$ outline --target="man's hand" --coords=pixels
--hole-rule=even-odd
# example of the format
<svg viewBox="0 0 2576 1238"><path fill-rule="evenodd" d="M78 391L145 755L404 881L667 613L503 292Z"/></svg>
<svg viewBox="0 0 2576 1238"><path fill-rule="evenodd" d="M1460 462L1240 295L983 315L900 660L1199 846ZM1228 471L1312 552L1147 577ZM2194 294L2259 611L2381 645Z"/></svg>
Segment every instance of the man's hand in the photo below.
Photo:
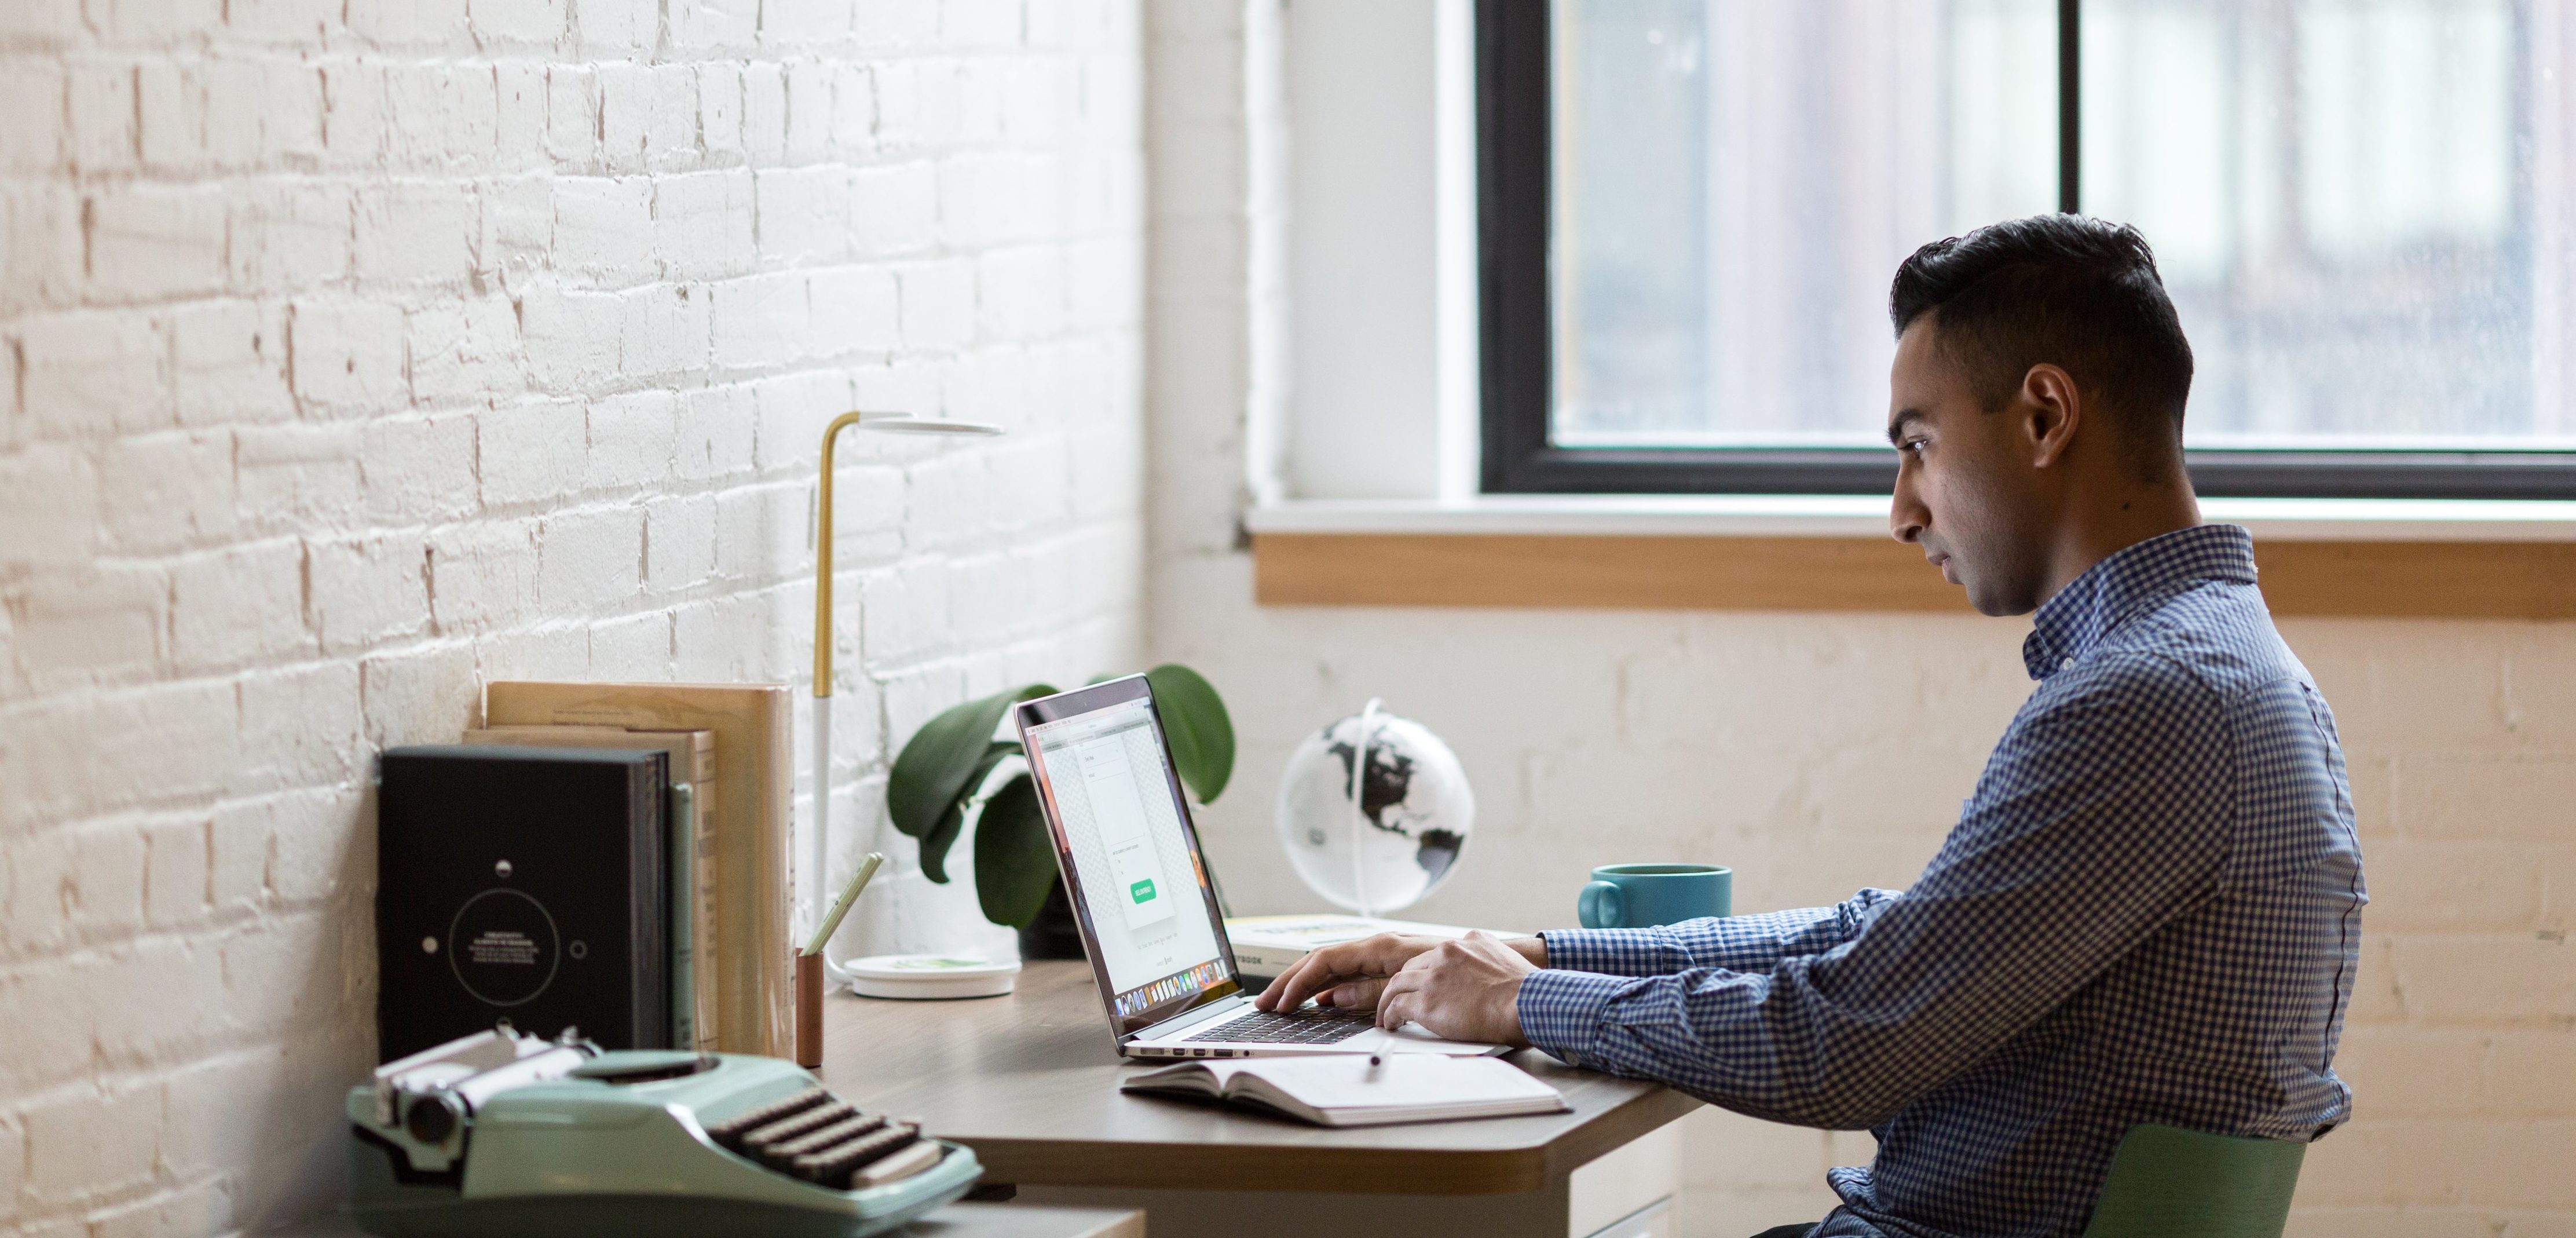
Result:
<svg viewBox="0 0 2576 1238"><path fill-rule="evenodd" d="M1352 1009L1373 1008L1383 983L1411 959L1441 944L1438 938L1389 933L1311 951L1270 984L1254 1001L1261 1010L1295 1010L1311 996L1320 1004Z"/></svg>
<svg viewBox="0 0 2576 1238"><path fill-rule="evenodd" d="M1326 947L1309 953L1274 981L1254 1001L1261 1010L1294 1010L1312 996L1319 1004L1348 1009L1375 1009L1390 978L1414 960L1446 943L1440 938L1382 933L1359 941ZM1514 939L1506 943L1478 934L1483 940L1499 943L1529 962L1526 970L1545 967L1547 959L1544 939L1536 937Z"/></svg>
<svg viewBox="0 0 2576 1238"><path fill-rule="evenodd" d="M1392 1030L1412 1021L1444 1039L1527 1047L1517 1012L1517 999L1524 978L1539 967L1519 945L1478 932L1462 940L1444 941L1416 954L1385 982L1377 1002L1378 1026ZM1543 941L1536 952L1544 957Z"/></svg>

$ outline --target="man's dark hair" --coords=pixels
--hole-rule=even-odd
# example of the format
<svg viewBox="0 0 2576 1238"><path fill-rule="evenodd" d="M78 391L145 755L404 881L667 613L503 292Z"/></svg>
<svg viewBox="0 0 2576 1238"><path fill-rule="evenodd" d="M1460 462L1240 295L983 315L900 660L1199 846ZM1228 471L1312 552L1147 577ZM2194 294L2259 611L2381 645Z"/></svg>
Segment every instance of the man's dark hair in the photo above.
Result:
<svg viewBox="0 0 2576 1238"><path fill-rule="evenodd" d="M1934 316L1943 353L1962 368L1988 410L2002 408L2033 365L2050 362L2065 369L2085 393L2101 399L2127 428L2141 465L2156 467L2178 443L2193 370L2192 353L2145 239L2136 229L2078 215L2051 214L2001 222L1922 246L1900 266L1890 292L1890 312L1897 335L1928 313Z"/></svg>

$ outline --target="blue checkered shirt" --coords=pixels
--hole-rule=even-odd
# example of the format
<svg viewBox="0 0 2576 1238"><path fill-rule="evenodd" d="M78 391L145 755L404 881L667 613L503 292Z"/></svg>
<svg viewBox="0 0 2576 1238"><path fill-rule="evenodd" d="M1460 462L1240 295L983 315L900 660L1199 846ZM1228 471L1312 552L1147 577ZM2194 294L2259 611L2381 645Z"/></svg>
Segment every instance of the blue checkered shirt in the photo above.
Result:
<svg viewBox="0 0 2576 1238"><path fill-rule="evenodd" d="M2355 970L2363 880L2345 769L2331 716L2310 675L2277 635L2258 591L2248 534L2213 524L2145 540L2102 560L2041 607L2023 652L2038 686L2003 736L1944 845L1908 891L1865 890L1840 905L1631 930L1549 931L1549 967L1524 981L1517 1012L1532 1043L1571 1063L1665 1082L1725 1108L1789 1124L1873 1131L1874 1163L1828 1172L1840 1202L1816 1234L1927 1238L2078 1235L2086 1226L2116 1142L2136 1122L2303 1141L2346 1119L2350 1091L2330 1069Z"/></svg>

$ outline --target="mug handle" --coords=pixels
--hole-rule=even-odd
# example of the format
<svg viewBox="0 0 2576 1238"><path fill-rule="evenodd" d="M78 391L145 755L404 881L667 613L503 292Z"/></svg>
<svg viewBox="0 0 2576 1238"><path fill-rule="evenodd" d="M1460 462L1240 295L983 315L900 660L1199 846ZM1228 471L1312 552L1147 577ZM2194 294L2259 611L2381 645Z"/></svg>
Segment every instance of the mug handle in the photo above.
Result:
<svg viewBox="0 0 2576 1238"><path fill-rule="evenodd" d="M1611 882L1596 880L1584 885L1578 897L1578 919L1584 928L1622 928L1626 910L1623 887Z"/></svg>

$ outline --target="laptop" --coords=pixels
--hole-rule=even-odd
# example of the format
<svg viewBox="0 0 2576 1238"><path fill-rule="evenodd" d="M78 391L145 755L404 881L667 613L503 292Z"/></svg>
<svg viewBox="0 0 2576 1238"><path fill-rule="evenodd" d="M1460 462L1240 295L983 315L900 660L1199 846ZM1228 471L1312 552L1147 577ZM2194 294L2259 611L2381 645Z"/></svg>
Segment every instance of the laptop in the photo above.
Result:
<svg viewBox="0 0 2576 1238"><path fill-rule="evenodd" d="M1504 1046L1442 1040L1413 1024L1392 1032L1376 1028L1373 1014L1313 1005L1289 1012L1258 1012L1237 966L1184 793L1145 676L1134 675L1018 704L1014 718L1027 755L1084 947L1121 1055L1142 1058L1212 1058L1393 1051L1480 1055L1504 1052Z"/></svg>

